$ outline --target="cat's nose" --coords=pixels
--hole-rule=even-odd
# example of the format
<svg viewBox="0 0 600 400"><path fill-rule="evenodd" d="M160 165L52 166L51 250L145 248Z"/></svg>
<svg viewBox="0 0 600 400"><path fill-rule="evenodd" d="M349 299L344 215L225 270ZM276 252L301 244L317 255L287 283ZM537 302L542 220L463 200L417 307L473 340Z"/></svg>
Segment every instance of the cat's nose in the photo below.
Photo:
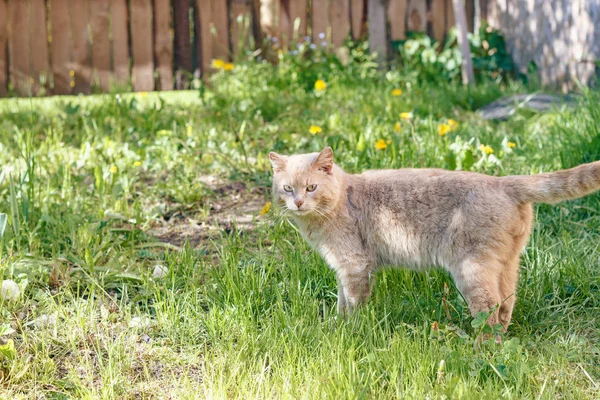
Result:
<svg viewBox="0 0 600 400"><path fill-rule="evenodd" d="M294 202L299 210L300 206L301 207L304 202L304 200L302 199L295 199Z"/></svg>

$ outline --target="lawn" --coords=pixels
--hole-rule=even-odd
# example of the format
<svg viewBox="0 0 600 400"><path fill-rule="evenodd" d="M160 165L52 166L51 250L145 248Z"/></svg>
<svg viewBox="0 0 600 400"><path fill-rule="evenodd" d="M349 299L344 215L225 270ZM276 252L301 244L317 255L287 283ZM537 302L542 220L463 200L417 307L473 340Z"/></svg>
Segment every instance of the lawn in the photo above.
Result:
<svg viewBox="0 0 600 400"><path fill-rule="evenodd" d="M465 303L444 271L381 270L371 302L346 319L335 316L337 287L333 273L278 210L270 207L270 149L284 154L313 151L332 145L336 162L353 173L372 168L431 167L468 169L498 175L552 171L600 159L600 92L585 92L573 109L559 109L543 114L522 111L501 122L483 120L475 110L500 96L528 90L519 83L485 81L470 89L455 84L427 83L394 70L383 75L366 62L343 65L327 59L310 68L283 57L278 66L254 61L217 74L209 84L193 91L0 100L0 212L9 216L0 247L0 280L11 279L21 287L16 298L0 300L0 398L450 398L599 398L600 390L600 194L553 206L537 206L533 235L523 257L517 304L512 324L501 345L475 342L477 332Z"/></svg>

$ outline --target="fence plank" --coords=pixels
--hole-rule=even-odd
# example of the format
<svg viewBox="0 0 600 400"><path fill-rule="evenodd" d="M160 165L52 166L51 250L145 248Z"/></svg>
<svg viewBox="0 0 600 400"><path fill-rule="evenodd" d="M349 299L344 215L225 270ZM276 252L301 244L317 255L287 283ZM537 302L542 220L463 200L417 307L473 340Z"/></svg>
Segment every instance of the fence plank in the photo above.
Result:
<svg viewBox="0 0 600 400"><path fill-rule="evenodd" d="M290 21L289 9L290 5L290 0L277 0L273 2L275 6L279 11L278 16L278 21L277 28L278 36L281 41L281 45L286 48L291 38L290 32L291 34L292 29Z"/></svg>
<svg viewBox="0 0 600 400"><path fill-rule="evenodd" d="M384 66L384 62L387 61L387 50L386 27L386 13L385 0L369 0L368 7L369 42L370 51L377 53L377 61L381 70Z"/></svg>
<svg viewBox="0 0 600 400"><path fill-rule="evenodd" d="M129 32L128 27L129 11L127 5L127 0L111 0L110 7L111 21L112 54L113 70L113 84L119 88L125 88L130 82L130 67L129 44Z"/></svg>
<svg viewBox="0 0 600 400"><path fill-rule="evenodd" d="M289 13L290 20L290 37L294 37L297 33L299 38L305 36L307 32L307 0L290 0L290 15ZM295 22L299 17L300 21L297 32L294 31Z"/></svg>
<svg viewBox="0 0 600 400"><path fill-rule="evenodd" d="M337 48L343 45L344 41L350 33L350 19L349 0L331 0L330 13L330 19L332 28L331 31L331 40L333 45Z"/></svg>
<svg viewBox="0 0 600 400"><path fill-rule="evenodd" d="M8 78L7 74L8 68L7 50L8 36L8 25L7 6L5 0L0 0L0 97L6 96L8 89Z"/></svg>
<svg viewBox="0 0 600 400"><path fill-rule="evenodd" d="M188 74L192 72L191 43L190 37L189 14L189 8L190 4L189 0L173 0L173 15L174 35L175 73L176 77L175 87L178 89L186 89L188 86ZM201 3L211 3L206 0Z"/></svg>
<svg viewBox="0 0 600 400"><path fill-rule="evenodd" d="M154 55L156 66L158 73L158 88L161 90L173 90L173 71L172 67L173 55L173 42L171 38L170 25L171 17L170 0L154 0Z"/></svg>
<svg viewBox="0 0 600 400"><path fill-rule="evenodd" d="M364 0L351 0L351 23L352 37L355 41L362 37L363 22L364 16Z"/></svg>
<svg viewBox="0 0 600 400"><path fill-rule="evenodd" d="M431 9L430 13L431 17L431 33L433 38L440 43L443 44L444 39L447 31L446 22L446 4L445 0L432 0L431 5Z"/></svg>
<svg viewBox="0 0 600 400"><path fill-rule="evenodd" d="M252 17L252 10L249 0L231 0L231 19L230 23L231 27L231 39L233 56L235 60L239 59L245 46L249 46L249 38L252 34L250 21ZM239 22L237 17L241 17Z"/></svg>
<svg viewBox="0 0 600 400"><path fill-rule="evenodd" d="M154 89L153 66L152 26L152 15L151 0L130 0L130 7L131 40L133 65L132 70L132 85L134 91L150 91Z"/></svg>
<svg viewBox="0 0 600 400"><path fill-rule="evenodd" d="M17 0L9 0L8 4L9 12L9 46L10 78L17 94L27 96L30 94L30 80L31 65L29 41L29 20L28 15L29 1Z"/></svg>
<svg viewBox="0 0 600 400"><path fill-rule="evenodd" d="M391 40L401 40L406 39L406 19L407 5L406 0L390 0L388 8L391 36Z"/></svg>
<svg viewBox="0 0 600 400"><path fill-rule="evenodd" d="M468 30L469 32L473 32L474 22L474 6L475 8L474 0L466 0L465 2L466 14L466 19Z"/></svg>
<svg viewBox="0 0 600 400"><path fill-rule="evenodd" d="M426 2L423 0L409 0L407 7L408 20L407 23L407 30L413 32L426 32L426 12L427 14L426 6Z"/></svg>
<svg viewBox="0 0 600 400"><path fill-rule="evenodd" d="M448 31L453 27L455 26L455 22L454 11L452 0L445 0L446 20L446 31Z"/></svg>
<svg viewBox="0 0 600 400"><path fill-rule="evenodd" d="M329 25L329 0L312 0L312 41L315 43L320 43L327 38L321 38L318 36L326 35Z"/></svg>
<svg viewBox="0 0 600 400"><path fill-rule="evenodd" d="M202 68L201 69L201 74L204 79L210 74L210 70L212 59L212 40L210 28L210 22L212 13L211 8L211 3L204 0L196 0L197 13L196 14L196 22L199 26L200 39L196 42L200 44L200 46L198 54Z"/></svg>
<svg viewBox="0 0 600 400"><path fill-rule="evenodd" d="M73 63L72 68L74 71L74 81L75 83L73 91L79 93L89 94L91 90L91 56L89 46L89 33L88 29L89 5L87 0L70 1L71 20L72 56Z"/></svg>
<svg viewBox="0 0 600 400"><path fill-rule="evenodd" d="M127 0L111 0L110 7L111 18L112 48L114 79L114 85L121 88L129 84L130 76L129 38L128 23L128 15Z"/></svg>
<svg viewBox="0 0 600 400"><path fill-rule="evenodd" d="M30 0L30 18L29 22L31 27L30 34L31 64L32 90L32 94L46 94L49 80L49 55L46 10L45 0Z"/></svg>
<svg viewBox="0 0 600 400"><path fill-rule="evenodd" d="M229 43L229 24L227 0L212 0L212 21L217 35L213 37L213 57L225 60L229 59L230 50Z"/></svg>
<svg viewBox="0 0 600 400"><path fill-rule="evenodd" d="M95 86L99 86L104 91L109 91L111 82L110 44L109 37L109 0L93 0L91 3L91 14L90 21L92 36L92 66L93 70L92 81Z"/></svg>
<svg viewBox="0 0 600 400"><path fill-rule="evenodd" d="M51 38L53 85L53 93L62 95L71 93L72 89L70 85L71 78L69 73L71 69L71 46L69 12L69 0L52 0L50 12L51 28Z"/></svg>

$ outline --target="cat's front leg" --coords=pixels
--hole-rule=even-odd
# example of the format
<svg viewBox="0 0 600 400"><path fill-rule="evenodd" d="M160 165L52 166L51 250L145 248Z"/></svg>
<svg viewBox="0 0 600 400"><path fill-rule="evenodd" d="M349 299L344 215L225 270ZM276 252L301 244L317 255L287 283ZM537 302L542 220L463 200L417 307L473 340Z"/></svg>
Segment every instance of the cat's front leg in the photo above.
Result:
<svg viewBox="0 0 600 400"><path fill-rule="evenodd" d="M346 311L346 300L344 292L344 287L339 275L339 273L337 277L338 291L337 310L339 314L344 314Z"/></svg>
<svg viewBox="0 0 600 400"><path fill-rule="evenodd" d="M353 266L341 269L338 273L338 281L343 288L344 310L349 314L353 312L358 306L366 301L370 295L374 281L374 277L370 268L367 266L361 265L363 266ZM340 303L339 288L338 289L338 308Z"/></svg>

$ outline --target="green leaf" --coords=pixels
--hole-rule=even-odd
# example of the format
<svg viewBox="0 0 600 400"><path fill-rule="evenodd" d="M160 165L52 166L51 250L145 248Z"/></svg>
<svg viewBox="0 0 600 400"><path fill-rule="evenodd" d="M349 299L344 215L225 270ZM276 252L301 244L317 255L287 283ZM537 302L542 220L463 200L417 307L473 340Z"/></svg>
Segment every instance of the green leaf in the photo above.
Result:
<svg viewBox="0 0 600 400"><path fill-rule="evenodd" d="M13 361L16 357L17 353L12 339L9 339L6 344L2 345L0 345L0 359L4 358L10 361Z"/></svg>

